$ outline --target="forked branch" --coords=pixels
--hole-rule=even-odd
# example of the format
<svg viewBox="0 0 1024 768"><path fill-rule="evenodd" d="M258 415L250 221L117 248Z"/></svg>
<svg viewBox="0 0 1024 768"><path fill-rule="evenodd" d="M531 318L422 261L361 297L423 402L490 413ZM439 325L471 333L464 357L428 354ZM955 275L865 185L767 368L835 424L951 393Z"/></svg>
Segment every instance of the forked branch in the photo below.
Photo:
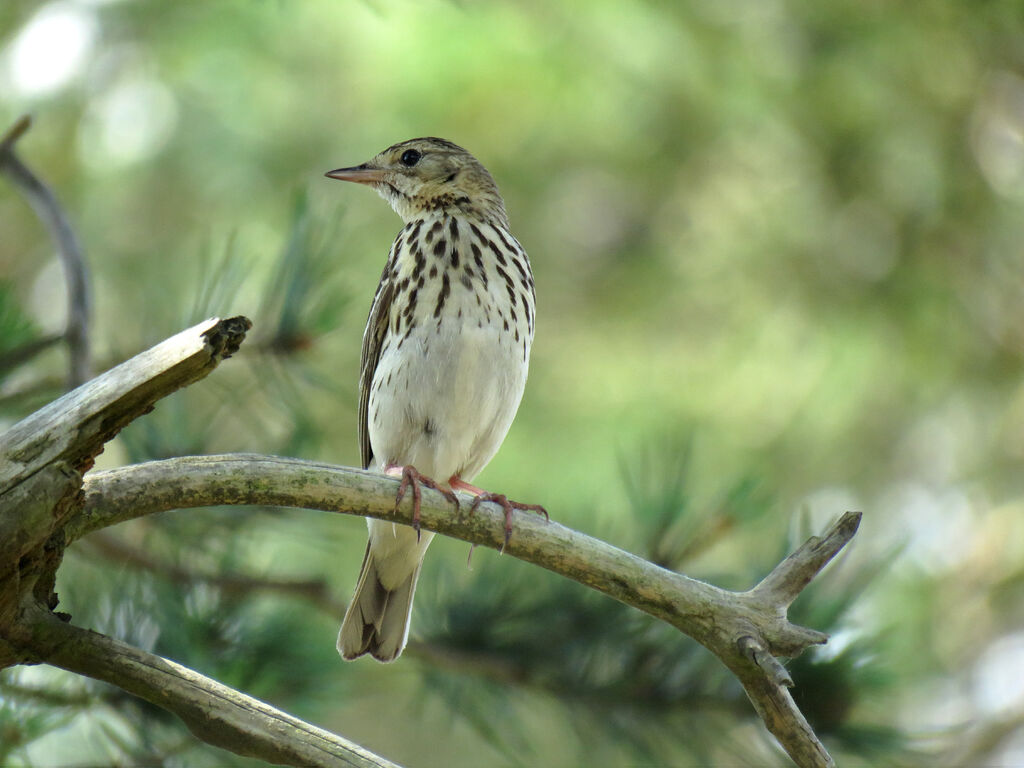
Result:
<svg viewBox="0 0 1024 768"><path fill-rule="evenodd" d="M253 455L185 457L86 474L99 450L122 426L148 410L157 399L200 378L236 349L250 324L243 318L203 323L139 355L35 413L0 436L0 666L42 661L116 684L178 714L201 739L293 765L387 765L370 754L366 764L348 760L359 749L338 739L340 751L301 752L307 740L335 744L319 730L172 663L58 620L52 588L63 548L84 535L126 520L163 510L229 504L253 504L311 508L411 523L409 505L393 512L397 480L379 474L295 459ZM792 600L854 535L861 515L848 512L819 539L813 537L750 591L732 592L674 573L600 541L531 514L518 515L506 552L593 588L667 622L706 646L737 676L764 723L799 766L829 766L833 762L788 694L790 679L779 659L826 641L825 634L790 624L785 615ZM426 489L420 514L423 528L499 550L504 544L504 513L489 503L469 515L469 497L457 513L440 494Z"/></svg>
<svg viewBox="0 0 1024 768"><path fill-rule="evenodd" d="M831 760L787 692L792 682L777 656L796 656L810 645L825 643L827 635L789 623L785 610L799 592L855 534L861 514L848 512L820 539L814 537L784 561L755 589L740 593L727 591L664 569L594 538L532 515L519 515L505 552L587 585L670 623L714 652L738 676L761 718L799 766L831 765ZM158 511L228 504L256 504L318 509L411 523L411 509L404 504L396 515L392 507L398 481L375 473L295 459L238 454L169 459L95 473L85 478L85 507L65 528L70 541L106 526ZM457 514L439 493L424 491L421 515L422 527L468 542L499 549L503 546L504 514L491 504L469 515L469 496Z"/></svg>

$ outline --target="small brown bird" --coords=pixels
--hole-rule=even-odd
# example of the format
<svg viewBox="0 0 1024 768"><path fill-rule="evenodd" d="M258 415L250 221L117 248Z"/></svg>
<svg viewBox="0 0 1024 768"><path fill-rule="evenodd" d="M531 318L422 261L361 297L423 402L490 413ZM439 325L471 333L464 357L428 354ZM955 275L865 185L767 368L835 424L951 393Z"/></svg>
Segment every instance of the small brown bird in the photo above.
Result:
<svg viewBox="0 0 1024 768"><path fill-rule="evenodd" d="M474 509L481 501L495 501L505 508L507 542L513 509L531 509L547 515L540 506L519 504L469 484L499 449L518 408L526 382L535 318L534 282L527 254L510 231L503 200L491 175L469 152L442 138L419 138L396 144L362 165L327 172L328 177L372 186L406 222L392 246L371 306L362 345L358 428L362 465L402 478L395 509L408 488L413 491L414 528L368 518L369 540L358 583L338 636L338 650L346 660L368 653L384 663L396 659L406 645L413 596L424 555L434 533L419 531L420 485L437 489L458 505L452 489L475 493Z"/></svg>

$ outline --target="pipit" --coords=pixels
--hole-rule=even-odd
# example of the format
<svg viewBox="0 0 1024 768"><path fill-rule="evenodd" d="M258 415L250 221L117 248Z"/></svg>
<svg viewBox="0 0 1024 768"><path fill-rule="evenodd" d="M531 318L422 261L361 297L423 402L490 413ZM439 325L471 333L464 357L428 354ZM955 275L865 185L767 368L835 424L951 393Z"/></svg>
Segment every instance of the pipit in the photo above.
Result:
<svg viewBox="0 0 1024 768"><path fill-rule="evenodd" d="M368 518L369 539L356 589L339 632L337 648L345 660L369 653L383 663L397 659L407 642L412 601L423 558L434 533L419 530L420 486L434 488L458 505L453 489L474 493L473 510L483 501L495 501L505 509L507 544L513 509L530 509L546 515L542 507L509 501L504 495L490 493L469 484L497 452L517 411L526 381L535 320L534 282L527 254L512 234L502 198L490 173L467 151L445 139L419 138L396 144L361 165L327 172L328 177L373 187L406 222L392 246L371 306L362 344L358 429L362 465L401 478L395 509L408 489L412 491L414 527Z"/></svg>

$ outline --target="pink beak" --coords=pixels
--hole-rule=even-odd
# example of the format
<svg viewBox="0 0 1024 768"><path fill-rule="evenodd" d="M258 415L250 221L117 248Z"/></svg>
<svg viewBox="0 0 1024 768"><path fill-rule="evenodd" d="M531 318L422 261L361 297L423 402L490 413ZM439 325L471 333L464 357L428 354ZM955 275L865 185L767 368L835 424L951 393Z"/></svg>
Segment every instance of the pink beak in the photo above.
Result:
<svg viewBox="0 0 1024 768"><path fill-rule="evenodd" d="M373 168L364 163L358 166L339 169L327 172L325 175L330 178L364 184L370 184L383 181L385 172L381 169Z"/></svg>

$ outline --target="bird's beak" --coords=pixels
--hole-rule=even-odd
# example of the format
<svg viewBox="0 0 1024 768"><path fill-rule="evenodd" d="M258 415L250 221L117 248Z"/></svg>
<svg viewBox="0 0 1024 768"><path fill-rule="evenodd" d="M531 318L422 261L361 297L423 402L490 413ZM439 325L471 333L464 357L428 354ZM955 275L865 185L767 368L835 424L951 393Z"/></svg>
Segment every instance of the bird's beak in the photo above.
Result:
<svg viewBox="0 0 1024 768"><path fill-rule="evenodd" d="M374 168L365 163L358 166L339 169L327 172L325 175L330 178L364 184L370 184L383 181L385 177L385 170Z"/></svg>

